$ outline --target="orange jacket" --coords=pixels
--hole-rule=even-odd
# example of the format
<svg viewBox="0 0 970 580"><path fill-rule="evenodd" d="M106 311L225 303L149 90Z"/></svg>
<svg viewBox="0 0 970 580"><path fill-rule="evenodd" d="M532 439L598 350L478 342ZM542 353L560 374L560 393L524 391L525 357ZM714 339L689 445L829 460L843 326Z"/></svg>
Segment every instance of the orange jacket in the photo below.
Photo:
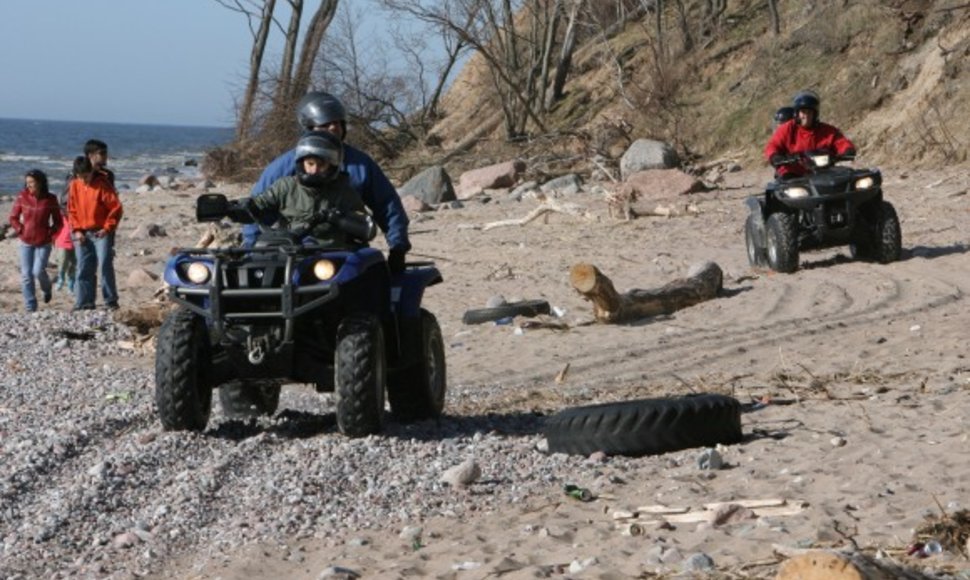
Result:
<svg viewBox="0 0 970 580"><path fill-rule="evenodd" d="M103 176L95 175L91 182L87 183L79 178L72 179L69 186L68 207L69 220L72 230L98 230L102 229L108 232L114 232L117 228L123 214L122 204L113 186Z"/></svg>

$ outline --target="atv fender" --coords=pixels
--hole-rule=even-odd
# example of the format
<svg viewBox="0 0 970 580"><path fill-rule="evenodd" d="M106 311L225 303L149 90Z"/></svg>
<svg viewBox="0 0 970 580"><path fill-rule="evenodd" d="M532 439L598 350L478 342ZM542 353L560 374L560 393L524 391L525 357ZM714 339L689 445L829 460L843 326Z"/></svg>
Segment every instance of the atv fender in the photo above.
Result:
<svg viewBox="0 0 970 580"><path fill-rule="evenodd" d="M420 316L420 309L424 292L427 287L444 281L440 272L435 266L423 266L417 267L410 267L392 279L391 297L393 310L401 317L416 318Z"/></svg>
<svg viewBox="0 0 970 580"><path fill-rule="evenodd" d="M745 203L753 217L752 221L754 226L753 233L757 246L764 249L767 245L765 226L765 218L766 210L764 198L752 196L745 199Z"/></svg>

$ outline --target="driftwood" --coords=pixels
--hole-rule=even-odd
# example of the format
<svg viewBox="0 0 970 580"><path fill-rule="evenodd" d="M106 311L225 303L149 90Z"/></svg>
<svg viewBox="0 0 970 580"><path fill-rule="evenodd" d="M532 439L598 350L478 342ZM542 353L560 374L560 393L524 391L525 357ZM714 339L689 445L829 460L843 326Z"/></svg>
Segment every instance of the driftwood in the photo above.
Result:
<svg viewBox="0 0 970 580"><path fill-rule="evenodd" d="M688 271L687 278L675 280L657 289L650 290L634 289L622 294L616 291L612 281L591 264L583 263L574 265L570 272L570 282L578 292L593 303L593 312L597 321L605 323L619 323L647 317L670 313L716 297L722 287L724 273L715 262L704 262L695 265Z"/></svg>
<svg viewBox="0 0 970 580"><path fill-rule="evenodd" d="M549 213L560 213L592 221L596 218L585 208L573 203L559 203L552 199L546 198L542 203L523 218L502 220L488 223L482 226L482 231L487 231L494 228L515 225L520 226L525 225L533 221L539 217Z"/></svg>
<svg viewBox="0 0 970 580"><path fill-rule="evenodd" d="M879 560L860 552L842 552L831 550L811 550L794 556L782 563L775 580L930 580L932 577L915 570L904 568L899 564L887 559Z"/></svg>

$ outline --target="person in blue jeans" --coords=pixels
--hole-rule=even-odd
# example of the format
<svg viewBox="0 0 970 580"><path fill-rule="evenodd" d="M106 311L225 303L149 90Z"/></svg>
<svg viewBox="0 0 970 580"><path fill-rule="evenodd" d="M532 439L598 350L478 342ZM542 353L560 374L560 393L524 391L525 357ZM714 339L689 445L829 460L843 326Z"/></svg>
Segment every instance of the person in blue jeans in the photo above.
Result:
<svg viewBox="0 0 970 580"><path fill-rule="evenodd" d="M15 200L9 218L9 223L20 239L19 250L22 289L26 311L36 312L38 305L34 280L39 282L45 304L50 302L52 295L52 283L46 269L51 252L53 239L62 226L62 218L56 196L50 193L46 173L33 168L25 174L25 187Z"/></svg>
<svg viewBox="0 0 970 580"><path fill-rule="evenodd" d="M344 159L342 169L348 174L351 187L357 191L366 206L371 212L376 223L384 233L388 244L388 266L392 274L403 272L405 267L405 255L411 248L408 236L409 220L398 193L375 161L365 153L344 143ZM297 107L297 118L302 129L306 131L328 131L344 142L347 132L346 122L347 114L343 104L331 94L314 90L303 97ZM251 190L251 196L259 196L280 178L296 175L295 151L291 149L273 160L265 169ZM251 248L259 234L259 224L248 224L243 226L243 245ZM265 225L271 225L279 217L268 212L259 219Z"/></svg>
<svg viewBox="0 0 970 580"><path fill-rule="evenodd" d="M73 232L78 264L77 270L75 311L94 309L97 278L96 271L100 266L102 295L106 309L113 310L119 309L118 296L113 265L115 233L123 214L123 208L114 187L103 173L96 171L89 159L80 155L74 161L74 173L77 177L71 181L68 198L69 221Z"/></svg>

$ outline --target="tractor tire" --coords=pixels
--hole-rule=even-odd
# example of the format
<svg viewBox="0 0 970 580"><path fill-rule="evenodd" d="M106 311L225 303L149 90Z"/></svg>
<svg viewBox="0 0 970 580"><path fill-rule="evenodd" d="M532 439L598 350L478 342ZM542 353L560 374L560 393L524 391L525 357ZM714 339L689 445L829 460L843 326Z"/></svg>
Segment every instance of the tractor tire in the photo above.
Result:
<svg viewBox="0 0 970 580"><path fill-rule="evenodd" d="M797 214L782 212L774 212L768 218L766 224L767 254L767 261L770 268L781 273L791 273L797 271L799 264L798 233L797 226Z"/></svg>
<svg viewBox="0 0 970 580"><path fill-rule="evenodd" d="M165 430L182 430L201 431L205 429L211 412L212 388L208 378L210 361L209 336L202 318L187 310L176 310L167 317L160 328L157 338L155 369L155 397L157 413Z"/></svg>
<svg viewBox="0 0 970 580"><path fill-rule="evenodd" d="M337 332L337 343L335 355L335 386L337 426L340 432L348 437L360 437L381 432L383 421L387 368L383 331L377 318L369 314L351 314L342 321Z"/></svg>
<svg viewBox="0 0 970 580"><path fill-rule="evenodd" d="M532 317L542 314L550 314L550 306L548 302L544 300L527 300L518 302L504 304L496 307L470 310L466 311L463 316L463 323L468 325L479 324L483 323L521 315Z"/></svg>
<svg viewBox="0 0 970 580"><path fill-rule="evenodd" d="M246 418L262 416L272 416L278 408L281 391L281 385L273 382L259 381L232 381L219 387L219 398L224 414L231 418Z"/></svg>
<svg viewBox="0 0 970 580"><path fill-rule="evenodd" d="M713 394L667 399L647 399L566 409L551 417L545 424L544 432L551 452L585 455L600 451L610 455L637 457L664 453L684 449L737 443L742 440L739 402L731 397Z"/></svg>
<svg viewBox="0 0 970 580"><path fill-rule="evenodd" d="M396 375L387 392L392 414L399 421L408 422L440 417L443 409L447 385L445 357L442 334L435 315L421 308L420 329L420 345L419 360Z"/></svg>
<svg viewBox="0 0 970 580"><path fill-rule="evenodd" d="M758 245L758 237L756 233L757 225L757 219L763 221L763 217L754 213L749 213L745 225L745 237L746 247L749 265L754 268L763 268L767 266L768 261L766 247Z"/></svg>

